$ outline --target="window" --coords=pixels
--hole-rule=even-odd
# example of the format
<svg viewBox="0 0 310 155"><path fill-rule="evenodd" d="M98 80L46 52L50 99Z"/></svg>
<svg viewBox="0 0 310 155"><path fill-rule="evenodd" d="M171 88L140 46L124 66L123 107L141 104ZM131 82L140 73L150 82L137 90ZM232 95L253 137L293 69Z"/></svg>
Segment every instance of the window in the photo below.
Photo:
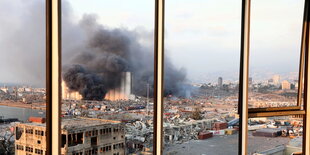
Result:
<svg viewBox="0 0 310 155"><path fill-rule="evenodd" d="M98 142L97 137L92 137L91 140L91 146L96 146L97 144L97 140Z"/></svg>
<svg viewBox="0 0 310 155"><path fill-rule="evenodd" d="M258 80L254 83L249 83L249 107L250 117L258 117L263 115L263 113L259 114L257 112L288 111L295 111L295 114L303 114L302 99L304 90L303 86L304 82L304 60L305 55L304 42L305 36L304 32L305 27L302 23L303 14L304 2L302 1L297 1L292 4L297 9L293 9L289 12L284 11L286 7L291 7L291 1L279 1L275 0L270 2L273 4L277 4L279 7L275 9L270 6L264 7L265 1L253 1L252 8L252 14L251 18L252 22L252 39L251 43L254 45L251 48L252 57L250 57L250 63L252 58L253 62L249 69L253 69L250 73L257 69L262 70L267 74L271 73L270 75L270 79L263 82ZM272 56L265 60L263 57L265 51L271 51L268 53L278 55L279 57ZM264 13L271 14L268 18L262 20L261 16L264 16ZM285 113L270 113L271 115L285 115ZM269 62L275 65L268 65L270 69L261 69L266 67ZM289 54L284 54L282 58L278 53L286 52ZM267 27L280 27L277 29L273 28L268 30ZM286 20L281 19L285 13ZM274 73L281 73L283 75L277 74L272 75ZM259 63L259 61L263 61L266 63ZM262 36L269 36L266 39ZM280 46L281 44L285 44L285 46ZM257 74L262 76L265 74ZM272 30L272 33L267 31Z"/></svg>
<svg viewBox="0 0 310 155"><path fill-rule="evenodd" d="M61 147L64 148L67 142L67 136L64 134L62 134L61 137Z"/></svg>
<svg viewBox="0 0 310 155"><path fill-rule="evenodd" d="M110 151L111 150L111 146L109 145L107 146L102 147L101 146L100 151L105 152Z"/></svg>
<svg viewBox="0 0 310 155"><path fill-rule="evenodd" d="M69 147L74 146L81 144L83 144L83 133L71 133L73 134L68 134L68 143ZM62 144L62 146L65 146L66 141L63 141ZM67 140L66 139L65 135L62 136L63 140Z"/></svg>
<svg viewBox="0 0 310 155"><path fill-rule="evenodd" d="M31 147L26 146L26 150L25 148L26 152L33 152L33 148Z"/></svg>
<svg viewBox="0 0 310 155"><path fill-rule="evenodd" d="M81 151L73 153L73 155L82 155L83 153L84 152L79 152Z"/></svg>
<svg viewBox="0 0 310 155"><path fill-rule="evenodd" d="M70 0L66 1L62 1L61 27L61 71L60 75L61 83L61 110L63 117L61 121L61 126L67 126L66 130L77 130L86 128L84 142L90 143L92 147L105 145L107 142L115 144L125 140L129 143L144 143L142 146L149 150L153 145L153 109L154 103L153 98L154 74L154 2L150 0L141 1L141 0L128 1L120 0L92 1L83 1ZM124 147L121 151L132 153L140 153L134 148L128 148ZM140 137L145 140L137 142L135 137ZM129 128L134 128L140 132L130 131ZM115 18L111 18L111 14L115 14ZM129 130L120 130L125 127ZM81 117L83 121L77 122ZM121 135L134 135L125 137ZM145 6L138 9L137 6ZM74 138L69 135L68 139ZM121 2L122 7L118 7ZM142 127L136 127L137 124Z"/></svg>
<svg viewBox="0 0 310 155"><path fill-rule="evenodd" d="M261 108L247 109L251 106L248 101L248 94L249 76L248 78L249 61L248 57L250 53L249 48L250 43L249 39L250 29L250 18L251 20L250 11L251 5L250 1L243 1L242 20L242 27L241 60L241 71L240 77L241 83L241 87L239 96L242 97L239 101L239 109L241 128L241 134L239 144L239 153L243 154L250 151L265 153L272 151L280 150L284 147L277 147L268 149L263 151L254 149L250 147L252 145L247 141L250 141L250 136L248 132L249 127L247 126L248 118L269 117L268 121L276 121L278 116L292 116L296 115L300 118L300 114L305 114L303 110L304 108L307 109L307 101L304 100L304 107L301 106L301 102L302 89L299 89L297 99L297 103L295 107L279 107L281 105L276 105L277 107L265 108ZM308 25L305 25L307 17L307 3L305 3L305 8L304 21L301 40L301 47L300 62L299 71L303 72L303 63L304 57L303 52L309 50L305 46L305 30ZM263 135L274 135L281 134L281 132L267 129L265 129L262 131L260 130L253 133L254 136ZM303 132L303 144L302 148L304 152L302 153L307 153L307 146L305 143L307 132ZM307 81L307 73L305 73L305 79L301 73L299 79L299 80L303 80L303 78ZM299 88L302 88L302 81L299 81ZM275 77L276 81L279 80L278 76ZM307 115L302 116L306 119ZM278 126L275 130L279 130ZM248 147L244 146L248 143ZM269 5L267 8L263 8L268 10ZM305 66L308 65L306 61ZM295 6L298 3L294 3ZM260 7L257 4L256 7ZM271 45L277 45L276 43ZM264 148L264 145L260 146ZM257 146L259 149L263 149ZM298 30L297 28L293 30ZM294 118L289 119L293 120ZM308 127L304 127L304 129ZM273 147L272 146L267 147Z"/></svg>
<svg viewBox="0 0 310 155"><path fill-rule="evenodd" d="M100 152L105 152L105 147L101 147L100 150Z"/></svg>
<svg viewBox="0 0 310 155"><path fill-rule="evenodd" d="M33 129L26 129L26 133L31 134L33 134Z"/></svg>
<svg viewBox="0 0 310 155"><path fill-rule="evenodd" d="M24 150L24 146L20 145L16 145L16 149L19 150Z"/></svg>
<svg viewBox="0 0 310 155"><path fill-rule="evenodd" d="M302 115L307 122L310 116L305 114L309 113L310 107L307 106L309 93L310 86L308 82L309 78L309 61L307 53L309 52L308 43L304 41L309 40L309 34L307 34L305 30L303 34L304 46L301 47L305 50L305 95L303 109L287 109L279 111L272 111L268 109L263 112L258 110L253 112L249 110L248 114L248 87L249 75L248 77L249 61L248 57L249 51L249 42L250 0L242 0L241 33L241 46L240 65L239 88L238 99L239 103L237 109L240 117L239 120L239 144L238 146L239 154L245 154L249 153L247 146L248 132L248 118L257 117L275 117L279 115L283 116L292 115ZM164 30L164 10L169 8L164 8L164 0L157 0L155 10L155 28L154 35L155 40L154 47L155 45L154 82L154 112L154 143L154 154L162 154L164 136L163 131L163 119L164 109L163 104L164 90L163 83L164 75L163 64L164 36L163 38ZM309 137L309 123L305 123L304 129L308 129L303 131L304 135L303 146L303 154L309 154ZM304 19L303 30L309 29L308 18L308 14L304 14L306 15ZM220 128L225 125L218 121L214 127ZM84 103L91 107L97 103L92 103L85 101ZM60 78L56 76L52 78L60 83ZM59 62L54 63L53 68L57 70L57 66ZM139 144L126 144L126 146L132 145L133 146L139 146ZM310 8L308 3L306 0L305 8ZM106 150L111 150L111 145L108 145ZM92 112L85 115L92 115L97 112ZM97 107L92 107L94 111L98 110ZM57 120L59 115L52 117ZM129 111L132 107L124 108ZM87 152L84 153L91 154L91 150ZM58 108L53 113L57 114ZM143 108L139 106L135 110ZM216 16L215 19L217 19L221 16ZM57 97L60 93L58 94L53 94ZM307 13L310 11L306 10L304 11ZM60 86L56 84L55 88ZM50 43L58 43L54 41ZM53 102L59 103L59 101L55 101ZM140 128L144 128L143 124ZM110 129L107 133L111 133ZM55 35L57 39L59 36ZM225 6L224 4L219 6ZM133 114L139 114L138 112ZM57 58L57 54L53 53L55 54ZM57 5L53 7L57 7ZM108 129L114 128L112 127Z"/></svg>
<svg viewBox="0 0 310 155"><path fill-rule="evenodd" d="M303 84L298 81L303 79L303 74L300 75L299 70L301 57L301 48L304 5L305 1L301 0L296 1L284 0L285 1L278 0L266 1L252 0L251 7L251 15L250 46L250 65L249 67L251 80L249 86L249 108L288 107L295 107L299 105L302 99L298 99L303 95L298 95L298 89L304 89L298 85Z"/></svg>
<svg viewBox="0 0 310 155"><path fill-rule="evenodd" d="M35 130L35 135L44 136L44 132L40 130Z"/></svg>
<svg viewBox="0 0 310 155"><path fill-rule="evenodd" d="M43 150L37 149L35 149L35 154L43 154Z"/></svg>
<svg viewBox="0 0 310 155"><path fill-rule="evenodd" d="M166 2L165 7L165 35L164 80L164 104L163 119L165 124L163 141L164 145L164 154L174 153L179 154L211 154L237 154L238 152L238 118L238 106L239 76L240 42L241 2L237 0L211 1L187 1L171 0ZM229 123L231 120L236 123Z"/></svg>
<svg viewBox="0 0 310 155"><path fill-rule="evenodd" d="M37 132L33 130L36 125L41 126L45 126L46 100L46 57L45 49L46 45L45 34L45 1L39 0L25 1L19 1L1 0L0 5L0 20L2 21L0 27L0 70L1 74L0 81L0 130L1 134L0 137L2 145L0 147L0 154L14 154L15 151L18 154L31 154L29 149L23 148L23 144L34 145L38 142L36 139L31 140L25 137L37 137Z"/></svg>

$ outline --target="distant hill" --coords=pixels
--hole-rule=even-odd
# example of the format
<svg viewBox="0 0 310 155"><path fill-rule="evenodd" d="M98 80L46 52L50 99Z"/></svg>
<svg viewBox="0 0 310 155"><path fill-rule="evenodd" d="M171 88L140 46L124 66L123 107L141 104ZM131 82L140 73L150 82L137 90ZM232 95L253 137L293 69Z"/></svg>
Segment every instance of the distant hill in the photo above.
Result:
<svg viewBox="0 0 310 155"><path fill-rule="evenodd" d="M0 81L0 87L5 86L3 85L10 87L15 86L19 86L23 84L13 83L1 83Z"/></svg>

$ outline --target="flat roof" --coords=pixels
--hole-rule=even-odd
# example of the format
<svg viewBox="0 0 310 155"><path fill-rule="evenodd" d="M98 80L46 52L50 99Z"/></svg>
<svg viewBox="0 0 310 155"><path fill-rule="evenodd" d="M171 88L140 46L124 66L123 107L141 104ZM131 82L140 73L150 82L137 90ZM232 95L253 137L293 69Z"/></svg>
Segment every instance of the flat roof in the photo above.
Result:
<svg viewBox="0 0 310 155"><path fill-rule="evenodd" d="M118 124L122 123L119 121L109 120L101 119L91 118L79 117L77 118L62 118L61 121L61 129L70 129L88 127L98 126L102 125L111 124ZM29 123L20 123L19 125L35 126L42 127L46 127L46 123L38 123L33 122Z"/></svg>
<svg viewBox="0 0 310 155"><path fill-rule="evenodd" d="M64 129L68 129L79 128L86 127L97 126L109 124L119 124L120 122L121 121L106 120L102 119L90 118L79 117L81 118L74 118L66 119L62 119L61 124L61 128Z"/></svg>

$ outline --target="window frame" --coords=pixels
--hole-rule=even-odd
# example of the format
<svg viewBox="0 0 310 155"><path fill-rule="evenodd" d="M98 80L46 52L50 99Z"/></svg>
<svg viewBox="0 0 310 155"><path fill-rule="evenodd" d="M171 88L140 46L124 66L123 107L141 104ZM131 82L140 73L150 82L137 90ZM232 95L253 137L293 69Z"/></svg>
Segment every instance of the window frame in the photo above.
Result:
<svg viewBox="0 0 310 155"><path fill-rule="evenodd" d="M303 135L302 154L310 154L310 112L310 106L306 106L309 102L308 100L310 97L310 84L308 83L310 80L310 59L309 55L310 35L310 23L309 25L310 17L310 5L308 0L305 0L303 26L299 69L299 84L297 100L297 106L289 107L258 108L248 109L248 96L249 60L249 56L250 52L249 48L250 44L250 22L251 4L251 0L242 0L241 42L240 65L239 88L238 115L240 116L239 121L239 155L247 155L248 133L248 126L247 124L248 118L255 117L285 116L290 115L303 115ZM303 107L301 106L302 88L304 86L304 103ZM303 84L302 78L305 79Z"/></svg>
<svg viewBox="0 0 310 155"><path fill-rule="evenodd" d="M61 142L60 121L61 123L60 113L61 89L61 44L61 0L46 0L46 61L46 119L46 150L46 154L51 155L56 155L60 154L61 150L61 145L60 140Z"/></svg>
<svg viewBox="0 0 310 155"><path fill-rule="evenodd" d="M153 150L153 154L163 154L163 135L164 137L163 128L163 99L164 93L163 95L164 85L164 24L164 17L165 1L163 0L155 0L155 17L154 38L154 122L154 131L153 144L154 148Z"/></svg>
<svg viewBox="0 0 310 155"><path fill-rule="evenodd" d="M300 113L301 110L302 112L302 103L301 105L302 100L303 86L303 82L305 66L305 54L306 30L306 26L304 23L304 22L307 17L307 11L306 2L307 0L304 1L303 21L301 37L301 44L299 62L299 66L298 83L297 98L297 102L296 106L282 107L276 107L256 108L250 108L249 107L248 112L251 113L251 116L255 116L255 113L259 113L262 115L266 112L283 112L283 114L288 113L293 113L291 112L285 112L288 111L299 111L295 113ZM252 12L249 12L249 16L251 13ZM250 34L250 30L248 33ZM251 7L251 3L250 6L248 7Z"/></svg>
<svg viewBox="0 0 310 155"><path fill-rule="evenodd" d="M304 85L303 80L305 76L304 74L305 68L305 62L306 44L307 35L306 33L307 29L307 25L305 21L308 17L308 4L307 0L305 0L304 5L303 25L302 29L301 42L300 56L299 61L299 77L298 84L299 84L297 96L297 102L296 106L284 107L277 107L257 108L252 108L248 109L249 117L249 118L254 117L263 117L276 116L297 115L302 114L303 116L306 112L302 106L301 101L302 103L302 96ZM248 12L249 17L247 25L248 23L249 28L247 34L248 32L250 36L250 16L251 0L249 0L249 10ZM247 64L247 70L249 70L249 64ZM248 50L248 54L250 54L249 48ZM239 103L239 107L241 105L240 101ZM250 46L250 42L249 45L247 46Z"/></svg>
<svg viewBox="0 0 310 155"><path fill-rule="evenodd" d="M299 84L302 84L303 72L305 77L304 88L304 109L300 111L301 103L301 95L298 96L298 108L294 107L292 109L288 108L271 109L273 108L250 110L248 108L248 80L249 58L250 4L251 0L242 0L241 41L240 60L239 91L238 112L240 116L239 135L239 146L238 144L239 155L247 155L247 125L247 121L249 117L259 117L269 115L274 116L278 114L285 115L299 114L302 112L304 117L303 144L303 154L310 154L310 106L306 106L310 97L310 83L310 58L309 54L310 36L310 20L309 1L305 0L305 9L303 29L302 45L299 76ZM60 124L61 83L61 0L46 0L46 99L47 103L46 112L47 121L46 125L47 147L47 154L56 155L60 154L61 149L60 144L61 137ZM154 0L155 5L154 52L154 133L153 154L163 154L163 98L164 54L164 8L165 0ZM303 88L299 88L298 93L301 94Z"/></svg>

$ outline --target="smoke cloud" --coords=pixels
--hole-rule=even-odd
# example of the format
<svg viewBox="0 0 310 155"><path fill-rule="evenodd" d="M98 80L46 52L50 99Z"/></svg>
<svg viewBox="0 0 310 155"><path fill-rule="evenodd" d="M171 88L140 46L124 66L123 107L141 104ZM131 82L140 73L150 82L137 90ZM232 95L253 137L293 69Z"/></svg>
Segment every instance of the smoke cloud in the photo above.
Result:
<svg viewBox="0 0 310 155"><path fill-rule="evenodd" d="M71 90L80 92L84 99L93 100L103 99L106 92L111 89L119 87L122 72L131 72L133 76L133 94L145 96L148 83L153 89L154 78L153 80L154 72L154 57L153 46L145 46L141 43L140 32L136 31L132 31L122 28L118 28L110 29L97 23L95 15L84 15L83 19L76 25L71 25L80 28L83 37L83 41L78 44L79 48L72 48L72 51L63 51L66 53L72 53L72 59L68 64L64 66L64 71L63 78ZM186 78L186 73L182 70L178 70L174 67L169 58L165 58L165 94L170 94L179 95L181 89Z"/></svg>
<svg viewBox="0 0 310 155"><path fill-rule="evenodd" d="M137 95L146 96L147 84L151 87L150 94L152 94L154 70L153 32L148 32L142 29L130 30L123 28L110 28L98 23L96 15L86 15L79 21L77 21L70 5L67 1L62 1L62 50L63 78L71 91L78 91L86 100L99 100L103 99L108 90L119 87L122 72L131 72L133 77L132 82L132 93ZM45 83L45 2L40 0L31 0L27 1L17 0L13 1L9 0L2 0L0 3L0 35L1 33L0 44L1 53L0 62L0 71L6 74L1 77L1 82L10 82L27 84L40 87L44 87ZM180 91L186 78L185 72L176 68L167 56L165 58L165 94L169 94L180 95Z"/></svg>

